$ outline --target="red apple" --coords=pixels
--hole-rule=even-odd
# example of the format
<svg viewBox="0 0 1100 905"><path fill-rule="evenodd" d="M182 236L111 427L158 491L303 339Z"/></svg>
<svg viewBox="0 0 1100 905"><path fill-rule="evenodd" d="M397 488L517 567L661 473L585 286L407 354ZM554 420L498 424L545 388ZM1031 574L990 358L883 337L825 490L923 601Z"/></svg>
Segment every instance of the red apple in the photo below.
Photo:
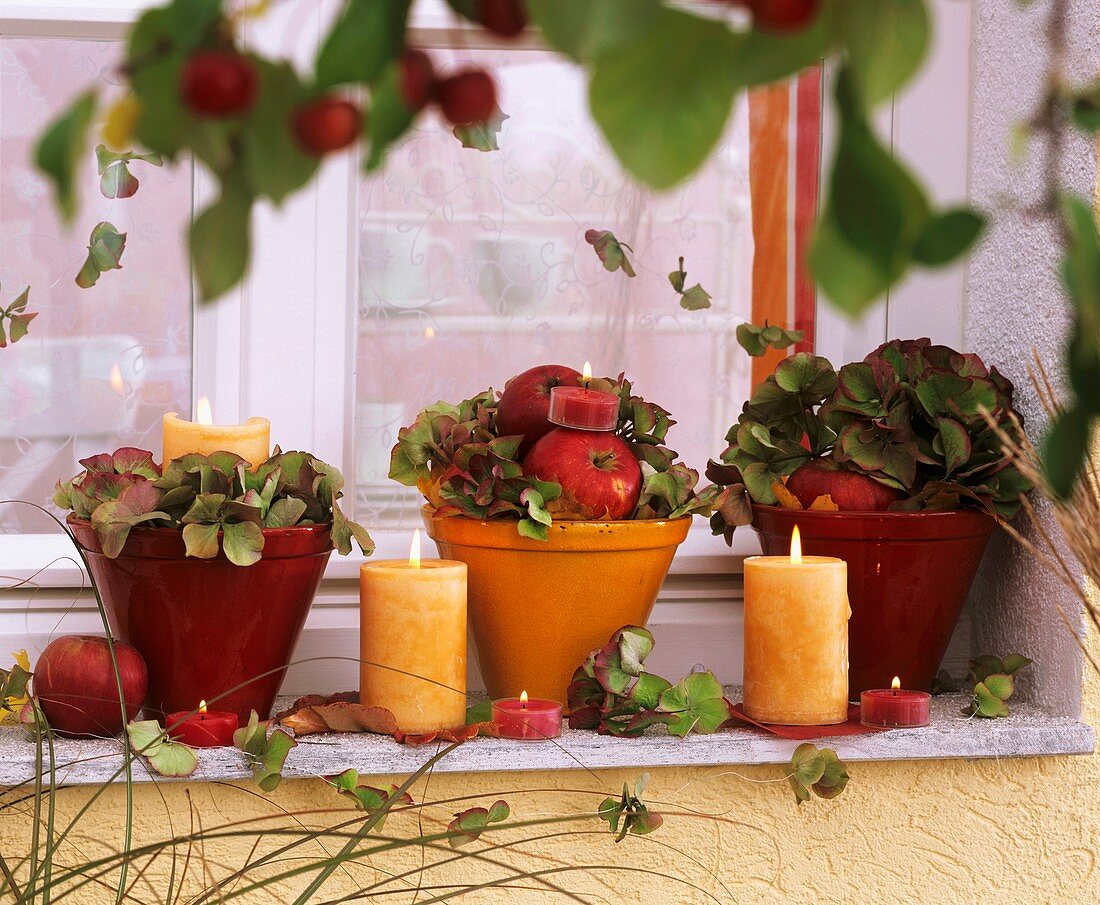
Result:
<svg viewBox="0 0 1100 905"><path fill-rule="evenodd" d="M847 469L832 460L820 459L809 462L795 470L787 479L786 488L808 509L819 496L828 494L841 511L882 511L905 496L901 491L887 486L867 475Z"/></svg>
<svg viewBox="0 0 1100 905"><path fill-rule="evenodd" d="M465 69L440 81L437 86L437 97L443 116L454 125L465 125L486 123L491 119L497 108L497 95L495 83L489 73L479 69Z"/></svg>
<svg viewBox="0 0 1100 905"><path fill-rule="evenodd" d="M581 375L578 371L562 365L548 364L534 367L510 379L498 404L496 423L499 435L504 436L520 435L525 438L518 455L522 458L537 441L556 426L548 421L551 388L558 386L580 386Z"/></svg>
<svg viewBox="0 0 1100 905"><path fill-rule="evenodd" d="M103 636L61 636L49 644L38 660L33 671L32 690L53 730L62 734L81 737L103 737L118 734L123 726L117 684L107 640ZM135 717L145 698L148 685L148 673L144 659L137 649L127 643L115 641L115 648L126 706L127 722Z"/></svg>
<svg viewBox="0 0 1100 905"><path fill-rule="evenodd" d="M626 442L611 432L555 428L541 438L523 460L525 474L547 481L554 481L562 485L564 496L572 497L591 518L619 519L628 518L637 505L641 487L641 472L639 464Z"/></svg>
<svg viewBox="0 0 1100 905"><path fill-rule="evenodd" d="M304 103L294 112L291 125L293 134L300 148L308 155L317 157L345 148L357 139L363 126L363 118L360 109L352 102L331 96L323 96Z"/></svg>
<svg viewBox="0 0 1100 905"><path fill-rule="evenodd" d="M179 90L183 105L195 116L201 118L221 118L244 115L255 105L259 89L259 78L255 65L247 57L231 51L207 50L194 53L185 62L180 75Z"/></svg>

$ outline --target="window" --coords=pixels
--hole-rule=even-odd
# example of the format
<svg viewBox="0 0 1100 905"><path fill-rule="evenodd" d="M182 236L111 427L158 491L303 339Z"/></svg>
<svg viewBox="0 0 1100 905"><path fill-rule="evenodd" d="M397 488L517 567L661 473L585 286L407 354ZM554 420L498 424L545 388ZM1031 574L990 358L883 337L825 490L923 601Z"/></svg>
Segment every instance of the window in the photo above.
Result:
<svg viewBox="0 0 1100 905"><path fill-rule="evenodd" d="M46 1L6 6L0 25L0 274L5 298L31 283L32 309L43 311L28 337L0 354L0 496L47 501L55 478L76 472L78 457L126 443L159 450L159 417L166 409L189 413L197 396L210 396L219 422L265 415L283 448L307 448L340 467L348 479L352 506L379 543L378 556L405 556L418 505L416 495L385 480L396 431L431 401L462 398L538 362L593 363L598 373L629 372L642 394L670 409L679 421L669 441L699 470L717 452L753 382L769 372L775 360L748 360L732 336L742 320L781 322L807 331L807 343L842 362L867 352L890 333L922 330L906 323L905 288L857 325L821 306L794 264L812 224L819 159L828 152L829 122L821 123L821 77L816 73L740 100L720 148L695 180L669 194L653 195L628 184L586 113L580 72L530 43L492 45L483 33L473 41L437 0L417 0L415 42L456 63L476 59L498 73L506 113L499 152L464 150L442 124L427 117L408 141L392 151L384 174L365 181L352 154L326 161L317 180L278 209L265 205L255 212L252 270L242 286L212 308L194 302L182 238L192 211L208 204L212 190L201 168L133 166L143 187L125 203L103 198L91 158L81 176L86 204L75 233L65 236L27 159L31 143L54 110L94 77L109 80L127 25L150 0ZM702 659L729 682L740 678L740 557L756 547L752 532L740 532L732 555L700 519L678 556L651 622L661 639L652 667L677 676ZM42 516L0 511L0 576L35 577L36 586L0 593L0 637L9 649L42 650L53 632L95 630L99 619L73 564L53 561L67 549ZM334 557L296 655L358 656L356 560ZM273 3L249 38L296 60L308 61L339 3ZM104 218L129 235L123 271L106 273L91 291L73 285L88 231ZM609 229L633 247L637 278L605 272L582 234L588 228ZM296 666L283 689L289 692L355 687L356 668L347 662ZM961 275L920 310L948 342L960 343L962 294ZM681 254L688 274L714 296L709 311L683 311L666 279ZM904 111L931 98L947 116L940 92L926 91L897 104L881 125L899 141L921 148ZM958 197L957 169L966 170L966 148L952 149L947 191ZM124 392L110 388L117 362ZM926 153L942 167L945 150Z"/></svg>
<svg viewBox="0 0 1100 905"><path fill-rule="evenodd" d="M30 310L40 312L28 336L4 350L0 363L0 499L20 499L48 506L56 479L75 473L77 459L123 445L146 447L158 443L161 415L167 410L190 411L192 342L189 269L179 237L189 220L192 200L191 166L159 169L137 162L132 169L144 185L132 199L111 200L99 192L94 155L89 154L78 176L87 202L70 232L54 210L47 181L32 167L33 147L44 126L69 102L78 86L94 81L109 85L118 60L118 42L0 36L0 286L0 303L6 304L30 285ZM90 231L99 221L109 221L127 236L129 247L123 254L123 271L105 273L93 288L76 286ZM48 531L45 517L25 506L0 507L0 533Z"/></svg>

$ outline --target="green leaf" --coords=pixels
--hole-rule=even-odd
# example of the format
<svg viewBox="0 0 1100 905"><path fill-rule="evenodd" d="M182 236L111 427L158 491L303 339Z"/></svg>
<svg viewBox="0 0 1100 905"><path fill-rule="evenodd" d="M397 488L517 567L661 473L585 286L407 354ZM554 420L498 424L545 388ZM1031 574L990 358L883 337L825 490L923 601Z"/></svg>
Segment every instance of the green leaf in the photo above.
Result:
<svg viewBox="0 0 1100 905"><path fill-rule="evenodd" d="M156 720L145 720L130 722L126 728L131 747L135 753L145 757L156 772L165 776L182 777L191 775L197 767L198 761L196 754L191 748L181 743L168 739L164 730Z"/></svg>
<svg viewBox="0 0 1100 905"><path fill-rule="evenodd" d="M264 527L276 528L292 526L298 523L307 508L305 502L296 498L283 498L274 502L271 506L264 521Z"/></svg>
<svg viewBox="0 0 1100 905"><path fill-rule="evenodd" d="M730 717L729 708L724 698L722 686L710 671L691 674L661 693L658 710L670 714L675 718L669 721L669 734L682 737L693 731L704 734L716 731Z"/></svg>
<svg viewBox="0 0 1100 905"><path fill-rule="evenodd" d="M670 682L662 677L649 673L642 673L630 692L630 697L644 710L656 710L659 704L661 694L671 686Z"/></svg>
<svg viewBox="0 0 1100 905"><path fill-rule="evenodd" d="M199 524L194 523L184 525L182 535L185 545L186 555L197 558L210 559L216 557L219 550L219 524Z"/></svg>
<svg viewBox="0 0 1100 905"><path fill-rule="evenodd" d="M979 682L974 689L971 707L975 715L988 718L1008 717L1009 711L1003 700L992 692L984 683Z"/></svg>
<svg viewBox="0 0 1100 905"><path fill-rule="evenodd" d="M686 310L699 310L706 309L711 307L711 296L698 284L684 291L681 296L680 302L680 306Z"/></svg>
<svg viewBox="0 0 1100 905"><path fill-rule="evenodd" d="M819 780L812 784L811 789L818 797L829 800L836 798L842 793L849 780L849 776L844 765L839 759L835 751L831 749L822 749L820 753L825 762L825 768Z"/></svg>
<svg viewBox="0 0 1100 905"><path fill-rule="evenodd" d="M914 244L923 231L929 215L928 203L921 187L878 141L856 96L851 71L845 67L837 78L836 99L840 122L840 133L827 200L810 252L811 269L822 288L841 309L852 316L861 312L905 272L910 262Z"/></svg>
<svg viewBox="0 0 1100 905"><path fill-rule="evenodd" d="M542 38L549 44L578 62L587 63L596 60L601 54L640 38L653 26L659 13L660 6L658 0L601 0L595 3L590 0L524 0L525 8L540 30Z"/></svg>
<svg viewBox="0 0 1100 905"><path fill-rule="evenodd" d="M100 182L101 193L106 197L112 199L132 197L137 191L139 187L139 180L133 176L125 162L118 162L108 167L102 174Z"/></svg>
<svg viewBox="0 0 1100 905"><path fill-rule="evenodd" d="M890 97L918 71L926 53L930 31L929 22L924 0L846 0L840 7L839 23L841 35L847 47L847 58L855 86L866 105L870 107Z"/></svg>
<svg viewBox="0 0 1100 905"><path fill-rule="evenodd" d="M958 469L969 461L971 455L972 445L970 437L965 427L956 420L950 418L938 417L936 421L939 442L942 447L946 470L949 475Z"/></svg>
<svg viewBox="0 0 1100 905"><path fill-rule="evenodd" d="M87 150L87 133L96 111L97 95L90 91L81 96L46 129L36 148L35 155L36 166L52 180L57 205L65 222L70 223L75 216L77 204L75 189L75 181L81 158Z"/></svg>
<svg viewBox="0 0 1100 905"><path fill-rule="evenodd" d="M670 188L697 170L723 134L739 82L737 58L745 38L730 31L723 23L662 6L648 31L601 54L594 62L588 100L594 118L622 164L638 180L658 189Z"/></svg>
<svg viewBox="0 0 1100 905"><path fill-rule="evenodd" d="M1004 659L1002 669L1004 673L1012 675L1033 662L1032 660L1020 654L1012 654Z"/></svg>
<svg viewBox="0 0 1100 905"><path fill-rule="evenodd" d="M405 102L399 87L399 69L397 63L390 63L371 87L371 105L369 113L365 120L365 137L369 144L369 150L365 157L364 168L367 173L376 172L384 162L388 148L409 129L417 115Z"/></svg>
<svg viewBox="0 0 1100 905"><path fill-rule="evenodd" d="M619 241L611 231L590 229L585 232L585 241L592 245L603 265L605 270L612 272L620 268L627 277L635 277L636 273L625 253L624 249L632 251L630 246Z"/></svg>
<svg viewBox="0 0 1100 905"><path fill-rule="evenodd" d="M324 88L343 83L356 82L370 82L378 76L386 65L394 61L404 49L406 22L411 0L348 0L339 19L326 37L317 58L315 77L318 88Z"/></svg>
<svg viewBox="0 0 1100 905"><path fill-rule="evenodd" d="M252 197L238 181L227 177L222 184L222 194L218 201L206 209L193 223L190 234L190 253L198 282L202 301L210 301L223 295L243 278L249 263L251 240L250 234Z"/></svg>
<svg viewBox="0 0 1100 905"><path fill-rule="evenodd" d="M498 107L488 121L484 123L477 123L457 125L452 128L452 133L459 141L463 148L476 150L482 152L490 152L499 150L499 136L502 129L503 122L511 117L503 113Z"/></svg>
<svg viewBox="0 0 1100 905"><path fill-rule="evenodd" d="M537 540L544 541L548 540L548 529L546 525L535 521L529 518L523 518L517 524L517 531L522 536Z"/></svg>
<svg viewBox="0 0 1100 905"><path fill-rule="evenodd" d="M236 565L245 567L253 564L261 559L264 542L262 530L258 525L252 522L241 522L233 524L226 524L223 528L223 546L227 559Z"/></svg>
<svg viewBox="0 0 1100 905"><path fill-rule="evenodd" d="M796 778L805 786L810 786L820 780L825 773L827 761L824 755L811 743L807 742L798 746L792 757L791 764Z"/></svg>
<svg viewBox="0 0 1100 905"><path fill-rule="evenodd" d="M957 259L968 251L980 235L985 225L985 219L980 213L968 208L958 208L939 213L929 218L913 249L914 261L933 267L945 265Z"/></svg>
<svg viewBox="0 0 1100 905"><path fill-rule="evenodd" d="M1071 114L1074 121L1079 127L1088 132L1094 132L1100 129L1100 83L1093 83L1071 94Z"/></svg>
<svg viewBox="0 0 1100 905"><path fill-rule="evenodd" d="M1085 463L1091 430L1091 417L1080 405L1074 405L1056 417L1044 440L1042 454L1044 473L1053 493L1060 499L1068 498Z"/></svg>
<svg viewBox="0 0 1100 905"><path fill-rule="evenodd" d="M985 687L995 696L1003 701L1008 700L1012 695L1014 691L1014 681L1012 676L1004 673L998 673L988 676L984 681Z"/></svg>
<svg viewBox="0 0 1100 905"><path fill-rule="evenodd" d="M298 104L306 98L306 91L290 63L272 63L254 56L253 60L262 83L256 104L247 116L241 140L243 171L254 194L268 197L278 205L292 192L306 184L315 173L319 164L318 159L304 154L289 136L288 125Z"/></svg>

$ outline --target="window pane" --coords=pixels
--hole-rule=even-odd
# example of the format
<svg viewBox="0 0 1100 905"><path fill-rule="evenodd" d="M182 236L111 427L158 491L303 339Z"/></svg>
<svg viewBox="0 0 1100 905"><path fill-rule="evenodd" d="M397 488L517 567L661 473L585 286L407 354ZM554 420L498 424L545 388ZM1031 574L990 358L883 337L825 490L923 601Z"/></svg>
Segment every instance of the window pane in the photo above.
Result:
<svg viewBox="0 0 1100 905"><path fill-rule="evenodd" d="M31 162L37 136L82 87L98 82L111 99L120 49L118 42L76 41L38 38L2 38L0 44L0 304L6 306L29 284L31 310L39 312L26 337L0 351L0 498L47 503L57 478L77 472L77 459L126 444L150 448L158 445L161 414L167 410L190 411L191 379L190 275L182 239L190 219L193 175L189 166L157 168L140 160L131 165L141 187L133 197L113 200L101 194L94 155L90 150L77 178L84 204L71 232L64 227L54 210L48 184ZM80 289L74 281L85 259L89 234L99 221L108 221L128 237L120 270L106 271L92 288ZM0 508L0 532L49 530L43 517L21 506Z"/></svg>
<svg viewBox="0 0 1100 905"><path fill-rule="evenodd" d="M787 235L793 228L795 152L787 134L795 92L784 85L774 97L738 102L720 146L697 177L663 195L640 188L625 176L587 112L584 73L543 51L496 51L475 56L496 73L506 114L498 152L464 149L442 122L426 117L411 139L390 155L384 174L364 182L360 192L356 460L359 513L373 524L402 525L415 518L417 495L386 480L389 450L400 426L409 423L418 409L439 399L456 401L491 385L499 391L508 377L535 364L554 362L576 367L590 359L597 374L629 373L641 395L668 408L678 420L668 439L695 469L723 448L723 436L750 390L753 365L734 340L735 327L761 313L794 325L793 246ZM634 249L635 278L605 270L583 235L588 228L608 229ZM699 282L714 298L709 311L684 311L667 279L683 255L689 286ZM778 209L755 226L772 253L771 287L754 285L754 198ZM759 172L750 187L750 130L776 143L761 157L780 174L772 192Z"/></svg>

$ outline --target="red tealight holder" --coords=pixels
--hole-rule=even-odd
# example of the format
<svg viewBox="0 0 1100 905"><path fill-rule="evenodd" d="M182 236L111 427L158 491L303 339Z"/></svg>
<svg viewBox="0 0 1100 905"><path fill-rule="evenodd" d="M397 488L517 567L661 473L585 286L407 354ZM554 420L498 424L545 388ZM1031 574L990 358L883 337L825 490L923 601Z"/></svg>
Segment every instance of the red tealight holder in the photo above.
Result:
<svg viewBox="0 0 1100 905"><path fill-rule="evenodd" d="M237 715L232 712L207 710L205 702L201 700L198 713L183 711L167 714L166 723L170 738L196 748L224 747L233 746L233 736L238 728L239 723Z"/></svg>
<svg viewBox="0 0 1100 905"><path fill-rule="evenodd" d="M928 726L930 719L930 694L924 692L900 689L900 678L894 677L891 689L874 689L861 692L860 721L865 726L876 728L914 728Z"/></svg>
<svg viewBox="0 0 1100 905"><path fill-rule="evenodd" d="M557 425L581 430L602 431L614 431L618 424L619 398L613 394L584 387L555 386L551 390L548 420Z"/></svg>
<svg viewBox="0 0 1100 905"><path fill-rule="evenodd" d="M560 702L543 699L529 699L524 691L519 698L505 698L492 701L492 721L498 729L499 737L520 740L542 740L556 738L561 735L563 707Z"/></svg>

